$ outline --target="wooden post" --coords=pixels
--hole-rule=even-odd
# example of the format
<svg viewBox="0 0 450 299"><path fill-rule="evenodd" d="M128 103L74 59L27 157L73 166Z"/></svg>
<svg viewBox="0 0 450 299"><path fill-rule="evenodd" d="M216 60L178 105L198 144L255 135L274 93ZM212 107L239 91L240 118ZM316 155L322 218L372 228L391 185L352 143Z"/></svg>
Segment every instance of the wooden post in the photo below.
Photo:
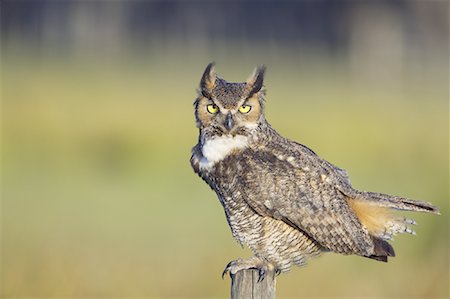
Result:
<svg viewBox="0 0 450 299"><path fill-rule="evenodd" d="M276 279L273 271L266 273L265 277L262 281L258 282L259 276L258 270L250 269L248 270L242 270L238 272L234 275L232 275L231 294L231 299L275 299L276 287Z"/></svg>

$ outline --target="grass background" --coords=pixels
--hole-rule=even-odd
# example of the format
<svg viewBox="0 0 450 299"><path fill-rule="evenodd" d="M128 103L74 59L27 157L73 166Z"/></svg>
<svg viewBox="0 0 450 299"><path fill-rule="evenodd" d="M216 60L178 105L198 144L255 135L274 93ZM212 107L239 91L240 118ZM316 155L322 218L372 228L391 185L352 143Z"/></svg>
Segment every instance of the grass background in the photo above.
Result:
<svg viewBox="0 0 450 299"><path fill-rule="evenodd" d="M278 298L298 297L445 298L449 296L448 149L448 49L432 43L422 53L418 61L408 58L406 47L399 48L400 68L389 38L376 49L360 47L358 51L327 52L321 46L301 43L297 46L276 43L270 38L255 42L223 38L212 41L205 39L187 42L178 36L156 37L151 51L128 44L98 48L82 39L81 48L65 48L44 40L38 43L13 30L3 31L1 76L2 90L2 135L1 294L3 298L36 297L46 298L125 297L165 298L178 297L228 297L229 281L220 279L221 271L229 260L251 255L233 240L221 207L214 193L192 171L189 164L190 150L197 138L192 105L200 77L207 63L215 59L219 75L230 81L244 81L257 63L268 65L266 114L270 123L283 135L307 145L327 160L347 170L355 188L401 195L432 202L440 207L442 216L407 214L418 221L417 236L398 236L393 243L398 255L385 264L358 257L327 254L277 279ZM363 36L352 43L359 46L366 40ZM386 48L391 50L385 56L376 54ZM415 21L421 26L427 22L418 17ZM424 37L432 33L423 25Z"/></svg>

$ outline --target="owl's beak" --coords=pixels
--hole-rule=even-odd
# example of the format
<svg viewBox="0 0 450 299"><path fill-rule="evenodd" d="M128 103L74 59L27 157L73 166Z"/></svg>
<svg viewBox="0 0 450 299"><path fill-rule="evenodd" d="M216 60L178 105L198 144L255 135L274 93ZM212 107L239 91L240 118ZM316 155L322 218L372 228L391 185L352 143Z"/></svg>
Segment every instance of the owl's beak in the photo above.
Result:
<svg viewBox="0 0 450 299"><path fill-rule="evenodd" d="M225 128L229 131L233 128L234 124L233 118L231 112L229 112L226 117L225 120L224 124Z"/></svg>

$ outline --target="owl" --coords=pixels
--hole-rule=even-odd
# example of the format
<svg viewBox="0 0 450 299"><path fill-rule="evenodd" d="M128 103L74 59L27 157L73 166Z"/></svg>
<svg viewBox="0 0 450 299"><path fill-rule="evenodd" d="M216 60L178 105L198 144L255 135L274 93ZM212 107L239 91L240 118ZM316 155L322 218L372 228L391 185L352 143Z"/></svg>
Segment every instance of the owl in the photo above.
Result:
<svg viewBox="0 0 450 299"><path fill-rule="evenodd" d="M325 252L334 252L346 255L352 254L383 262L395 256L394 249L388 242L398 233L416 234L408 225L414 225L414 221L395 214L392 210L400 210L439 213L437 208L429 203L380 193L361 191L353 188L346 171L324 160L308 147L283 137L267 122L264 113L265 91L263 84L265 67L260 65L244 83L230 83L217 76L213 62L206 67L201 79L197 98L194 103L196 123L199 130L198 143L193 147L190 162L194 170L217 194L234 237L243 245L248 246L254 254L252 258L232 260L226 267L223 274L228 272L232 275L243 269L258 269L261 280L269 270L279 274L288 271L294 265L301 266L306 264L309 259Z"/></svg>

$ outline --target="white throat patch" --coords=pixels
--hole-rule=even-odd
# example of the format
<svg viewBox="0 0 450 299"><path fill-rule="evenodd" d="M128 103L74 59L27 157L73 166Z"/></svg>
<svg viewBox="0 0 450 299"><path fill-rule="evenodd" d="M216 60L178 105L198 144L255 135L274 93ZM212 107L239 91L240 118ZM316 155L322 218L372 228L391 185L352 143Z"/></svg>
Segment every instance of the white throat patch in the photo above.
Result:
<svg viewBox="0 0 450 299"><path fill-rule="evenodd" d="M235 136L223 136L208 140L205 143L202 147L202 152L203 156L200 161L200 168L207 169L211 168L216 162L220 161L230 154L233 150L240 149L247 147L248 143L248 137L240 135Z"/></svg>

